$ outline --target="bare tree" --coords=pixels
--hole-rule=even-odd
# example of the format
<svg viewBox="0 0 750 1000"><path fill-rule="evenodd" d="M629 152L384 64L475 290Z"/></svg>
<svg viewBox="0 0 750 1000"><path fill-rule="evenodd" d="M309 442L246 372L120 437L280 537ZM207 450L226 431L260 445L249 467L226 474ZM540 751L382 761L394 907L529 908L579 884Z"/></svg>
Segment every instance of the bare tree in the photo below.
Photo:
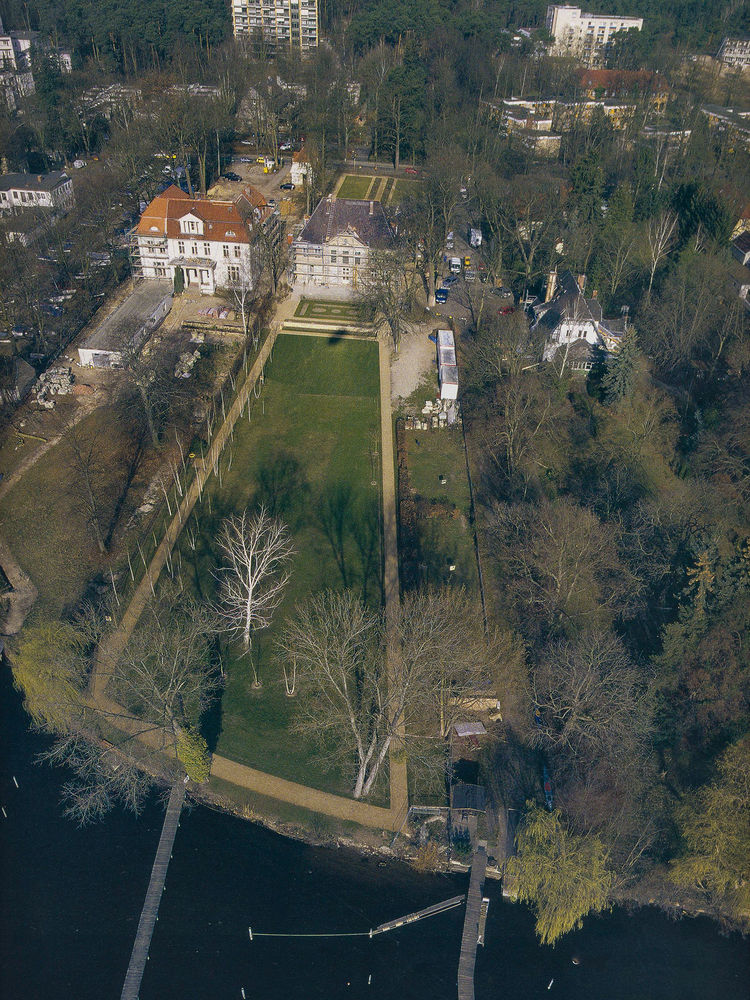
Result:
<svg viewBox="0 0 750 1000"><path fill-rule="evenodd" d="M645 237L646 237L647 256L649 267L649 280L646 297L650 297L656 271L661 263L667 256L676 244L678 216L670 210L648 220Z"/></svg>
<svg viewBox="0 0 750 1000"><path fill-rule="evenodd" d="M239 263L237 270L237 276L230 282L230 288L236 308L240 314L245 338L247 338L249 330L249 322L256 293L257 284L262 272L262 264L258 255L251 250L250 255Z"/></svg>
<svg viewBox="0 0 750 1000"><path fill-rule="evenodd" d="M573 641L556 642L546 647L531 671L531 693L538 720L532 738L540 745L550 749L562 750L590 761L603 754L617 753L632 756L637 746L644 744L650 725L646 683L618 637L607 631L585 632Z"/></svg>
<svg viewBox="0 0 750 1000"><path fill-rule="evenodd" d="M461 591L428 591L408 596L401 610L395 648L396 660L390 675L386 665L386 641L383 614L371 610L351 592L328 591L312 599L290 618L278 643L286 662L297 664L299 692L296 730L316 743L324 764L353 767L353 797L359 798L370 794L393 743L405 739L404 750L413 769L442 770L445 766L444 737L457 713L466 711L464 699L468 694L481 695L492 689L495 674L490 665L493 643L486 640L479 605Z"/></svg>
<svg viewBox="0 0 750 1000"><path fill-rule="evenodd" d="M260 686L258 675L252 660L252 638L255 631L268 627L281 600L290 574L285 567L295 552L285 524L278 518L270 517L263 505L255 514L234 515L224 521L218 537L218 545L228 564L218 571L221 587L221 595L218 613L226 631L241 639L245 654L249 655L254 675L254 686Z"/></svg>
<svg viewBox="0 0 750 1000"><path fill-rule="evenodd" d="M364 304L370 308L389 329L396 350L398 350L402 336L411 326L410 317L415 301L415 273L404 247L385 250L374 250L370 252L366 268L362 269L359 286L360 297Z"/></svg>

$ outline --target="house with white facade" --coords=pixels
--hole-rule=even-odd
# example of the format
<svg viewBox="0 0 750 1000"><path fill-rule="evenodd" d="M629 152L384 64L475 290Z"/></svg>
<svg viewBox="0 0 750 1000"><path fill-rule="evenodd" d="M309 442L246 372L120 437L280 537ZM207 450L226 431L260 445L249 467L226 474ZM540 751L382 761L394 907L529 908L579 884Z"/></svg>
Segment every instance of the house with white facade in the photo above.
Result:
<svg viewBox="0 0 750 1000"><path fill-rule="evenodd" d="M268 239L275 244L281 239L281 223L278 210L267 203L263 195L252 187L246 187L234 201L193 197L172 184L148 205L131 237L131 257L134 275L148 279L170 279L173 283L179 271L182 286L197 289L203 294L212 294L219 288L242 284L251 288L260 269L261 242Z"/></svg>
<svg viewBox="0 0 750 1000"><path fill-rule="evenodd" d="M569 270L558 276L554 270L548 277L546 301L533 307L532 330L544 335L546 339L543 355L545 361L557 360L560 350L572 367L582 370L590 370L594 359L594 347L612 354L619 351L621 339L626 330L626 320L604 319L602 308L596 294L588 298L584 295L585 275L576 278Z"/></svg>
<svg viewBox="0 0 750 1000"><path fill-rule="evenodd" d="M554 39L550 54L574 56L590 66L600 65L604 60L607 48L614 34L620 31L642 30L643 18L596 14L582 12L581 8L568 5L549 5L547 9L546 27Z"/></svg>
<svg viewBox="0 0 750 1000"><path fill-rule="evenodd" d="M749 37L735 38L725 37L722 42L717 55L717 59L726 65L736 67L746 67L750 66L750 35Z"/></svg>
<svg viewBox="0 0 750 1000"><path fill-rule="evenodd" d="M290 180L295 188L300 187L304 184L305 178L309 177L311 183L312 181L312 168L304 148L293 153L290 174Z"/></svg>
<svg viewBox="0 0 750 1000"><path fill-rule="evenodd" d="M356 288L367 265L371 250L385 250L393 245L394 235L381 203L376 201L339 199L329 196L321 200L300 234L292 244L291 270L293 283L303 286L333 287L348 286Z"/></svg>
<svg viewBox="0 0 750 1000"><path fill-rule="evenodd" d="M6 214L34 209L63 212L74 204L73 182L66 173L59 171L52 171L44 174L9 173L0 176L0 214Z"/></svg>
<svg viewBox="0 0 750 1000"><path fill-rule="evenodd" d="M318 0L232 0L232 15L235 38L261 39L275 50L283 48L299 52L307 52L317 47L319 40L319 25Z"/></svg>

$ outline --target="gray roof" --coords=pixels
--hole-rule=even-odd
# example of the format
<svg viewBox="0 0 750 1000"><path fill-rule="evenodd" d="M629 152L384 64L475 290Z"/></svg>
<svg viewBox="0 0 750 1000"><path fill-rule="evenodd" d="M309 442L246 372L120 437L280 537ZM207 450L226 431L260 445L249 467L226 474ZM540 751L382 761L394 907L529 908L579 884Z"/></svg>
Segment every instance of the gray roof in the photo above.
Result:
<svg viewBox="0 0 750 1000"><path fill-rule="evenodd" d="M118 351L138 343L150 325L149 321L165 299L172 296L173 284L169 279L144 279L135 288L113 312L102 320L80 345L84 349L103 351Z"/></svg>
<svg viewBox="0 0 750 1000"><path fill-rule="evenodd" d="M52 191L70 179L64 171L52 171L45 174L11 173L0 175L0 190L22 189L35 191L42 190Z"/></svg>
<svg viewBox="0 0 750 1000"><path fill-rule="evenodd" d="M735 248L743 254L746 254L750 252L750 231L745 231L739 235L732 241Z"/></svg>
<svg viewBox="0 0 750 1000"><path fill-rule="evenodd" d="M485 810L486 798L486 793L484 787L476 784L460 783L454 783L451 787L451 807L458 810L465 809L480 811Z"/></svg>
<svg viewBox="0 0 750 1000"><path fill-rule="evenodd" d="M380 202L376 201L345 199L335 199L329 196L320 201L298 239L305 242L318 245L328 242L349 230L354 231L362 243L369 247L382 248L390 246L393 241L393 233Z"/></svg>
<svg viewBox="0 0 750 1000"><path fill-rule="evenodd" d="M602 322L602 306L597 298L586 298L580 290L577 280L570 271L565 271L559 276L555 295L549 302L540 304L534 307L535 324L553 331L563 319L590 320L597 323ZM606 325L609 330L609 320Z"/></svg>

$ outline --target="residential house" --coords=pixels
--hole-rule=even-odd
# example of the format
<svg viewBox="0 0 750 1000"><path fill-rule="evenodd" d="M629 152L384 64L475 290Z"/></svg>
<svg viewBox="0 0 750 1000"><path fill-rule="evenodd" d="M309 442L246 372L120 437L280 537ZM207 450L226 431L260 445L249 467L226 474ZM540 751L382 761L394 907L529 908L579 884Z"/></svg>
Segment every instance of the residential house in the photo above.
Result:
<svg viewBox="0 0 750 1000"><path fill-rule="evenodd" d="M662 76L655 72L643 70L635 71L582 68L577 73L578 83L584 96L590 100L619 100L626 97L638 96L647 98L651 109L660 113L665 112L670 92L669 86Z"/></svg>
<svg viewBox="0 0 750 1000"><path fill-rule="evenodd" d="M295 188L302 186L309 174L310 180L312 182L312 169L311 164L303 147L302 149L293 153L290 174L290 180Z"/></svg>
<svg viewBox="0 0 750 1000"><path fill-rule="evenodd" d="M321 200L299 235L293 242L291 268L293 282L300 285L356 287L372 250L388 249L392 246L394 236L381 202L363 200L339 199L329 196Z"/></svg>
<svg viewBox="0 0 750 1000"><path fill-rule="evenodd" d="M46 174L8 173L0 176L0 214L7 214L19 211L27 211L31 209L50 211L63 212L74 204L73 183L66 173L59 171L52 171Z"/></svg>
<svg viewBox="0 0 750 1000"><path fill-rule="evenodd" d="M9 109L14 110L19 99L34 93L35 88L32 70L31 56L33 47L41 48L55 58L62 73L70 73L72 69L72 59L70 53L40 42L38 32L25 32L11 31L6 34L0 18L0 87Z"/></svg>
<svg viewBox="0 0 750 1000"><path fill-rule="evenodd" d="M219 287L230 287L240 282L247 283L251 288L260 269L261 243L267 238L276 244L282 238L279 210L267 203L263 195L252 187L246 187L234 201L193 197L172 184L148 205L131 237L131 257L134 275L149 279L169 278L173 283L179 270L184 287L195 288L203 294L213 294Z"/></svg>
<svg viewBox="0 0 750 1000"><path fill-rule="evenodd" d="M642 30L643 18L596 14L582 12L581 8L568 5L549 5L547 9L546 26L553 38L551 53L555 55L568 55L576 57L588 65L599 65L604 61L610 41L617 32L631 30Z"/></svg>
<svg viewBox="0 0 750 1000"><path fill-rule="evenodd" d="M21 402L28 394L37 376L35 369L23 359L17 356L0 356L0 403L11 405Z"/></svg>
<svg viewBox="0 0 750 1000"><path fill-rule="evenodd" d="M731 140L750 148L750 111L742 111L727 107L712 105L702 105L701 110L708 119L710 125L718 131L726 133Z"/></svg>
<svg viewBox="0 0 750 1000"><path fill-rule="evenodd" d="M733 38L725 37L722 42L717 55L718 60L729 66L738 67L746 67L750 66L750 37L740 38Z"/></svg>
<svg viewBox="0 0 750 1000"><path fill-rule="evenodd" d="M750 231L745 231L732 240L731 245L731 250L733 255L741 264L746 266L750 265Z"/></svg>
<svg viewBox="0 0 750 1000"><path fill-rule="evenodd" d="M588 298L584 295L585 276L576 277L568 270L558 276L554 270L548 277L546 301L533 306L532 330L545 335L546 341L543 356L545 361L559 361L558 353L562 351L563 362L574 369L585 370L591 369L594 359L593 348L599 348L610 353L618 351L626 326L626 320L604 319L601 304L595 294Z"/></svg>

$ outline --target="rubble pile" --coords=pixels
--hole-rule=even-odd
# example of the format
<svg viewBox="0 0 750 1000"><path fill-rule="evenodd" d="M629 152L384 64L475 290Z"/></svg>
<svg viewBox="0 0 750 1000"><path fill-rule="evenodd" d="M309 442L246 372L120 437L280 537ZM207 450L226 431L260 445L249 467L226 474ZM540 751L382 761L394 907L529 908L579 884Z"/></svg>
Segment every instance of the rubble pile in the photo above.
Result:
<svg viewBox="0 0 750 1000"><path fill-rule="evenodd" d="M189 378L192 373L192 369L200 357L200 351L197 349L192 352L185 352L180 355L174 371L174 378Z"/></svg>
<svg viewBox="0 0 750 1000"><path fill-rule="evenodd" d="M34 390L37 403L45 409L52 409L55 403L52 397L56 395L66 395L72 393L74 378L71 369L58 367L50 369L40 375Z"/></svg>

